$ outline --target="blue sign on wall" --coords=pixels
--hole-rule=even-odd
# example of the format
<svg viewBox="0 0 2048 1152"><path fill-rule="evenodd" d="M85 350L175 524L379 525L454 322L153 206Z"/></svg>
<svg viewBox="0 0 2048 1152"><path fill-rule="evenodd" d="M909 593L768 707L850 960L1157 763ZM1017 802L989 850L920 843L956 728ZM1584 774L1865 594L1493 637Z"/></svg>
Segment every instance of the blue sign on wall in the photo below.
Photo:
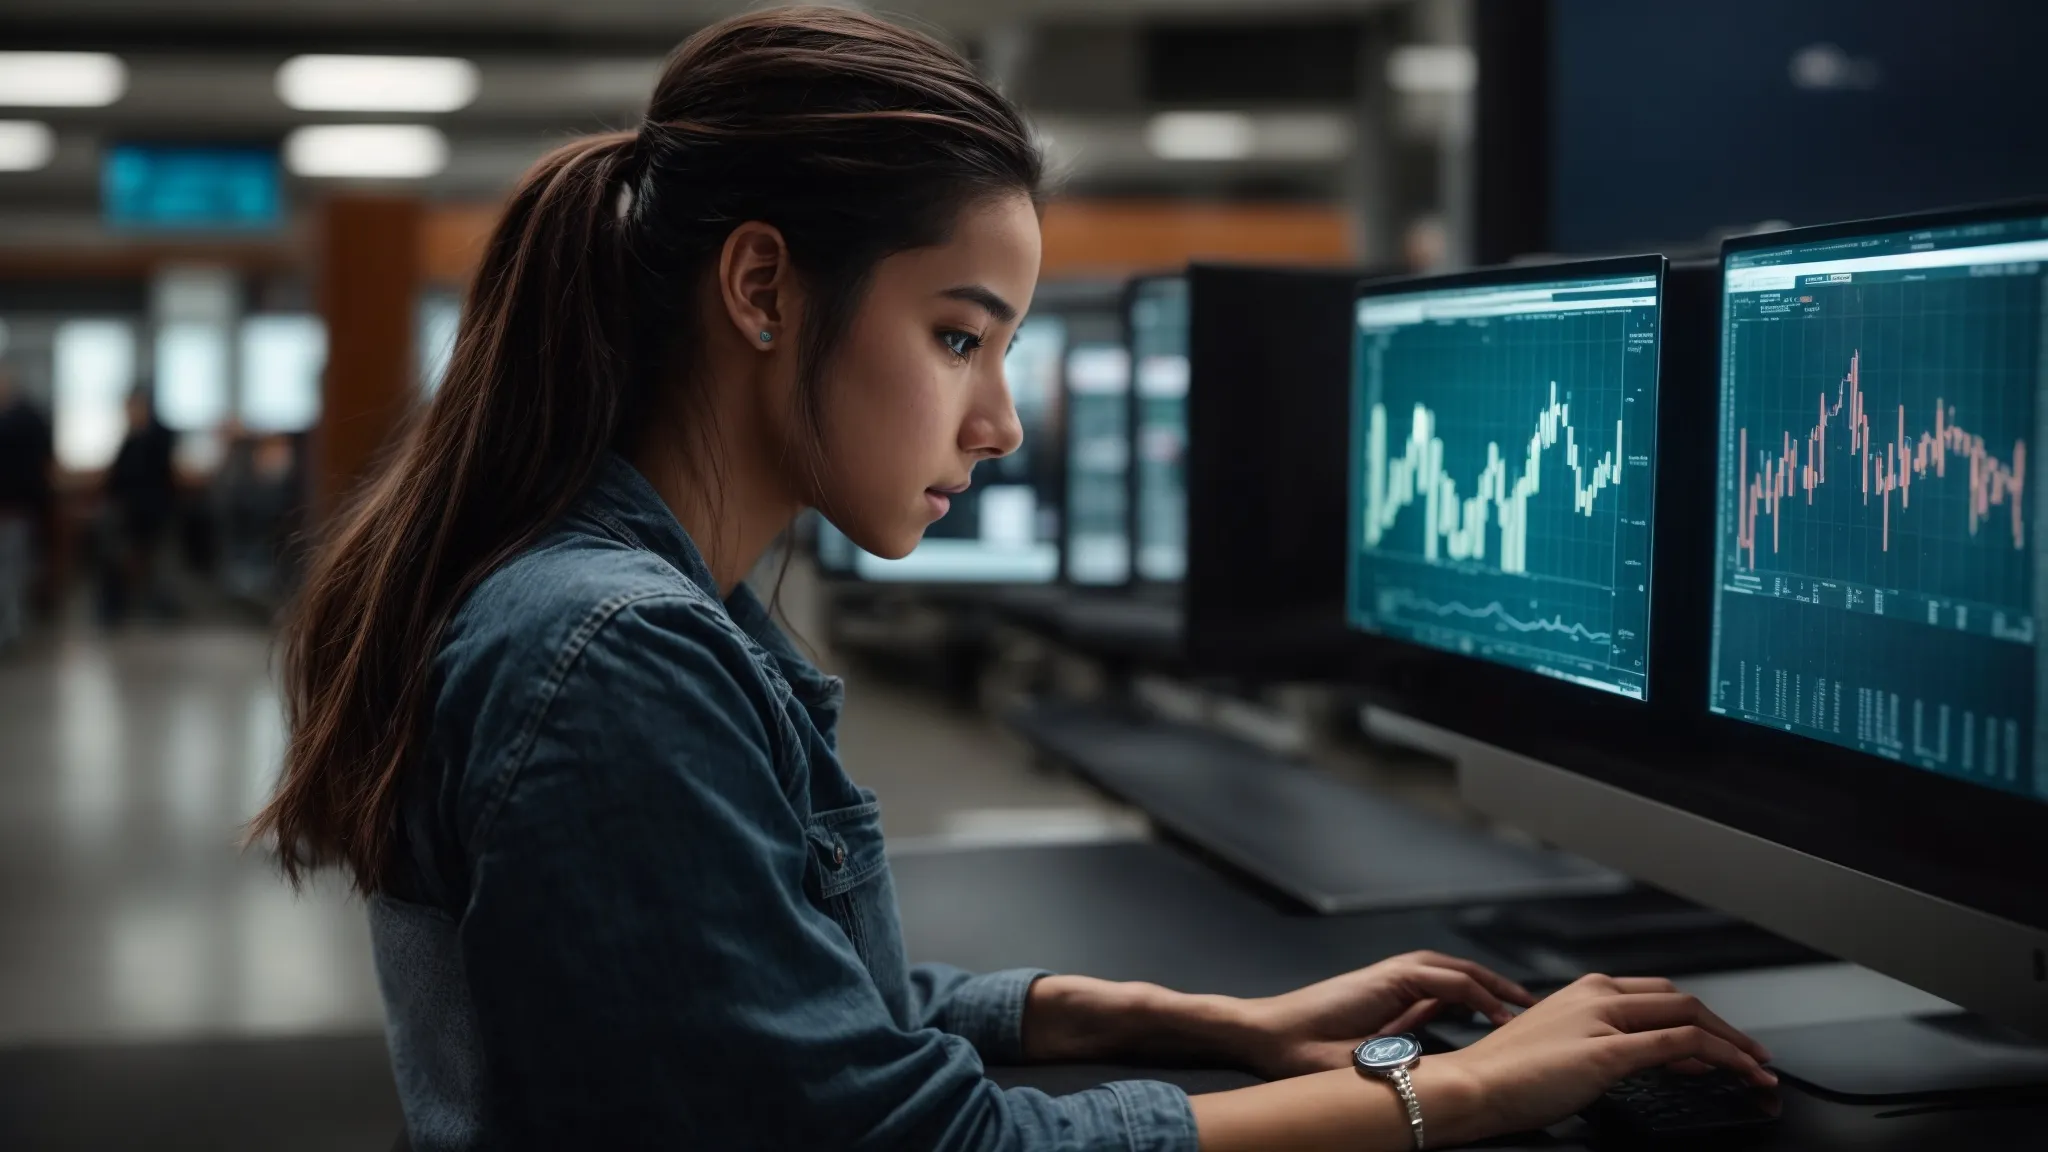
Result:
<svg viewBox="0 0 2048 1152"><path fill-rule="evenodd" d="M283 214L278 155L274 148L167 144L122 144L109 147L103 156L102 193L107 222L112 227L161 230L261 230L279 226Z"/></svg>

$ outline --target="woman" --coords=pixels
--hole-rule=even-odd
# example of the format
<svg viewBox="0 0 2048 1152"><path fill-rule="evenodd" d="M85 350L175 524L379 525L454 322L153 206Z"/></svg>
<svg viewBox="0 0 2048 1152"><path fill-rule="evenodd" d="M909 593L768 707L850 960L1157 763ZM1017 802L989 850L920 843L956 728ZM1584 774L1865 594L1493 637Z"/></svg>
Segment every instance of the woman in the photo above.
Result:
<svg viewBox="0 0 2048 1152"><path fill-rule="evenodd" d="M286 642L292 733L285 778L256 829L277 839L289 873L339 862L368 896L398 1082L413 1142L422 1149L620 1147L875 1149L1398 1149L1414 1143L1401 1095L1349 1068L1352 1045L1457 1002L1506 1022L1528 994L1475 964L1432 955L1401 957L1287 996L1249 1002L1026 971L979 976L906 963L873 798L847 778L833 751L841 688L795 653L740 581L802 508L817 507L859 545L886 558L907 554L980 462L1016 450L1021 436L1001 368L1038 276L1040 159L1017 112L950 50L856 11L796 8L730 19L691 38L670 61L639 131L581 140L542 160L512 198L478 272L445 385L422 422L317 558ZM1765 1080L1755 1046L1662 982L1594 980L1544 1000L1468 1051L1421 1061L1412 1088L1434 1144L1524 1128L1571 1112L1619 1076L1652 1065L1704 1060ZM984 1080L988 1062L1168 1057L1236 1063L1277 1082L1193 1100L1167 1085L1129 1082L1057 1099Z"/></svg>

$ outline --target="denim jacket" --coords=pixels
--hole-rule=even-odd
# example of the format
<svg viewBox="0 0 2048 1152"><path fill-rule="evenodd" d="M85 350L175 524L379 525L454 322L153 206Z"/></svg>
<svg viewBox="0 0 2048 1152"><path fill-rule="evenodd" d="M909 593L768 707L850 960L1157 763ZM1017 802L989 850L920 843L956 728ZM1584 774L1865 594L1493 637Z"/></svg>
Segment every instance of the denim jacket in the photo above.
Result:
<svg viewBox="0 0 2048 1152"><path fill-rule="evenodd" d="M1194 1152L1197 1137L1186 1094L1165 1084L1129 1081L1059 1098L986 1080L982 1064L1019 1062L1024 1003L1035 969L981 975L907 962L874 796L849 780L834 751L842 687L799 656L744 587L723 602L700 555L651 485L625 461L613 457L578 508L532 547L486 578L457 611L438 654L429 748L405 801L402 878L369 909L391 1054L410 1137L418 1150L636 1148Z"/></svg>

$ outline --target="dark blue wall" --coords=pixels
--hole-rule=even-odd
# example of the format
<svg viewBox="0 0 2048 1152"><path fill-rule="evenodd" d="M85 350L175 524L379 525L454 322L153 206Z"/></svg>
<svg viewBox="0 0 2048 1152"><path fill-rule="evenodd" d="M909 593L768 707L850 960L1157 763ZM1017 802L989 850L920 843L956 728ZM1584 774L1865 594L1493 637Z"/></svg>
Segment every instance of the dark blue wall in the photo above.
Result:
<svg viewBox="0 0 2048 1152"><path fill-rule="evenodd" d="M1562 251L1598 251L1699 237L1718 226L1775 218L1808 224L2048 192L2048 4L2031 0L1561 0L1551 6L1551 248ZM1794 54L1818 44L1834 44L1852 63L1874 65L1876 77L1848 75L1842 88L1802 88L1791 76Z"/></svg>

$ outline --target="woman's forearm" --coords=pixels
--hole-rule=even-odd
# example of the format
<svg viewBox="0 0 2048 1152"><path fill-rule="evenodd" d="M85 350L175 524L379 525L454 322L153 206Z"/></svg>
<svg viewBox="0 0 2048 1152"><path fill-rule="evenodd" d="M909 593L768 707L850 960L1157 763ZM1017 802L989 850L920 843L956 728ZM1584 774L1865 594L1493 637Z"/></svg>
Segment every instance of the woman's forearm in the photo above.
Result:
<svg viewBox="0 0 2048 1152"><path fill-rule="evenodd" d="M1032 984L1024 1019L1025 1058L1037 1062L1074 1062L1099 1061L1242 1064L1254 1046L1253 1027L1242 1010L1243 1002L1228 997L1187 995L1151 984L1114 982L1075 976L1047 976Z"/></svg>
<svg viewBox="0 0 2048 1152"><path fill-rule="evenodd" d="M1109 982L1085 977L1051 976L1035 981L1028 998L1023 1032L1026 1058L1038 1062L1225 1063L1242 1065L1259 1050L1260 1038L1247 1002L1226 997L1184 995L1150 984ZM1288 1078L1243 1089L1192 1098L1203 1152L1404 1152L1414 1146L1405 1108L1392 1085L1348 1068ZM1464 1143L1486 1133L1476 1129L1481 1093L1453 1058L1425 1058L1412 1072L1430 1147Z"/></svg>
<svg viewBox="0 0 2048 1152"><path fill-rule="evenodd" d="M1228 1092L1196 1096L1192 1100L1202 1152L1406 1152L1414 1146L1405 1108L1392 1085L1347 1069L1297 1077ZM1422 1106L1429 1148L1468 1142L1483 1134L1473 1124L1479 1112L1477 1090L1450 1061L1425 1059L1410 1075Z"/></svg>

